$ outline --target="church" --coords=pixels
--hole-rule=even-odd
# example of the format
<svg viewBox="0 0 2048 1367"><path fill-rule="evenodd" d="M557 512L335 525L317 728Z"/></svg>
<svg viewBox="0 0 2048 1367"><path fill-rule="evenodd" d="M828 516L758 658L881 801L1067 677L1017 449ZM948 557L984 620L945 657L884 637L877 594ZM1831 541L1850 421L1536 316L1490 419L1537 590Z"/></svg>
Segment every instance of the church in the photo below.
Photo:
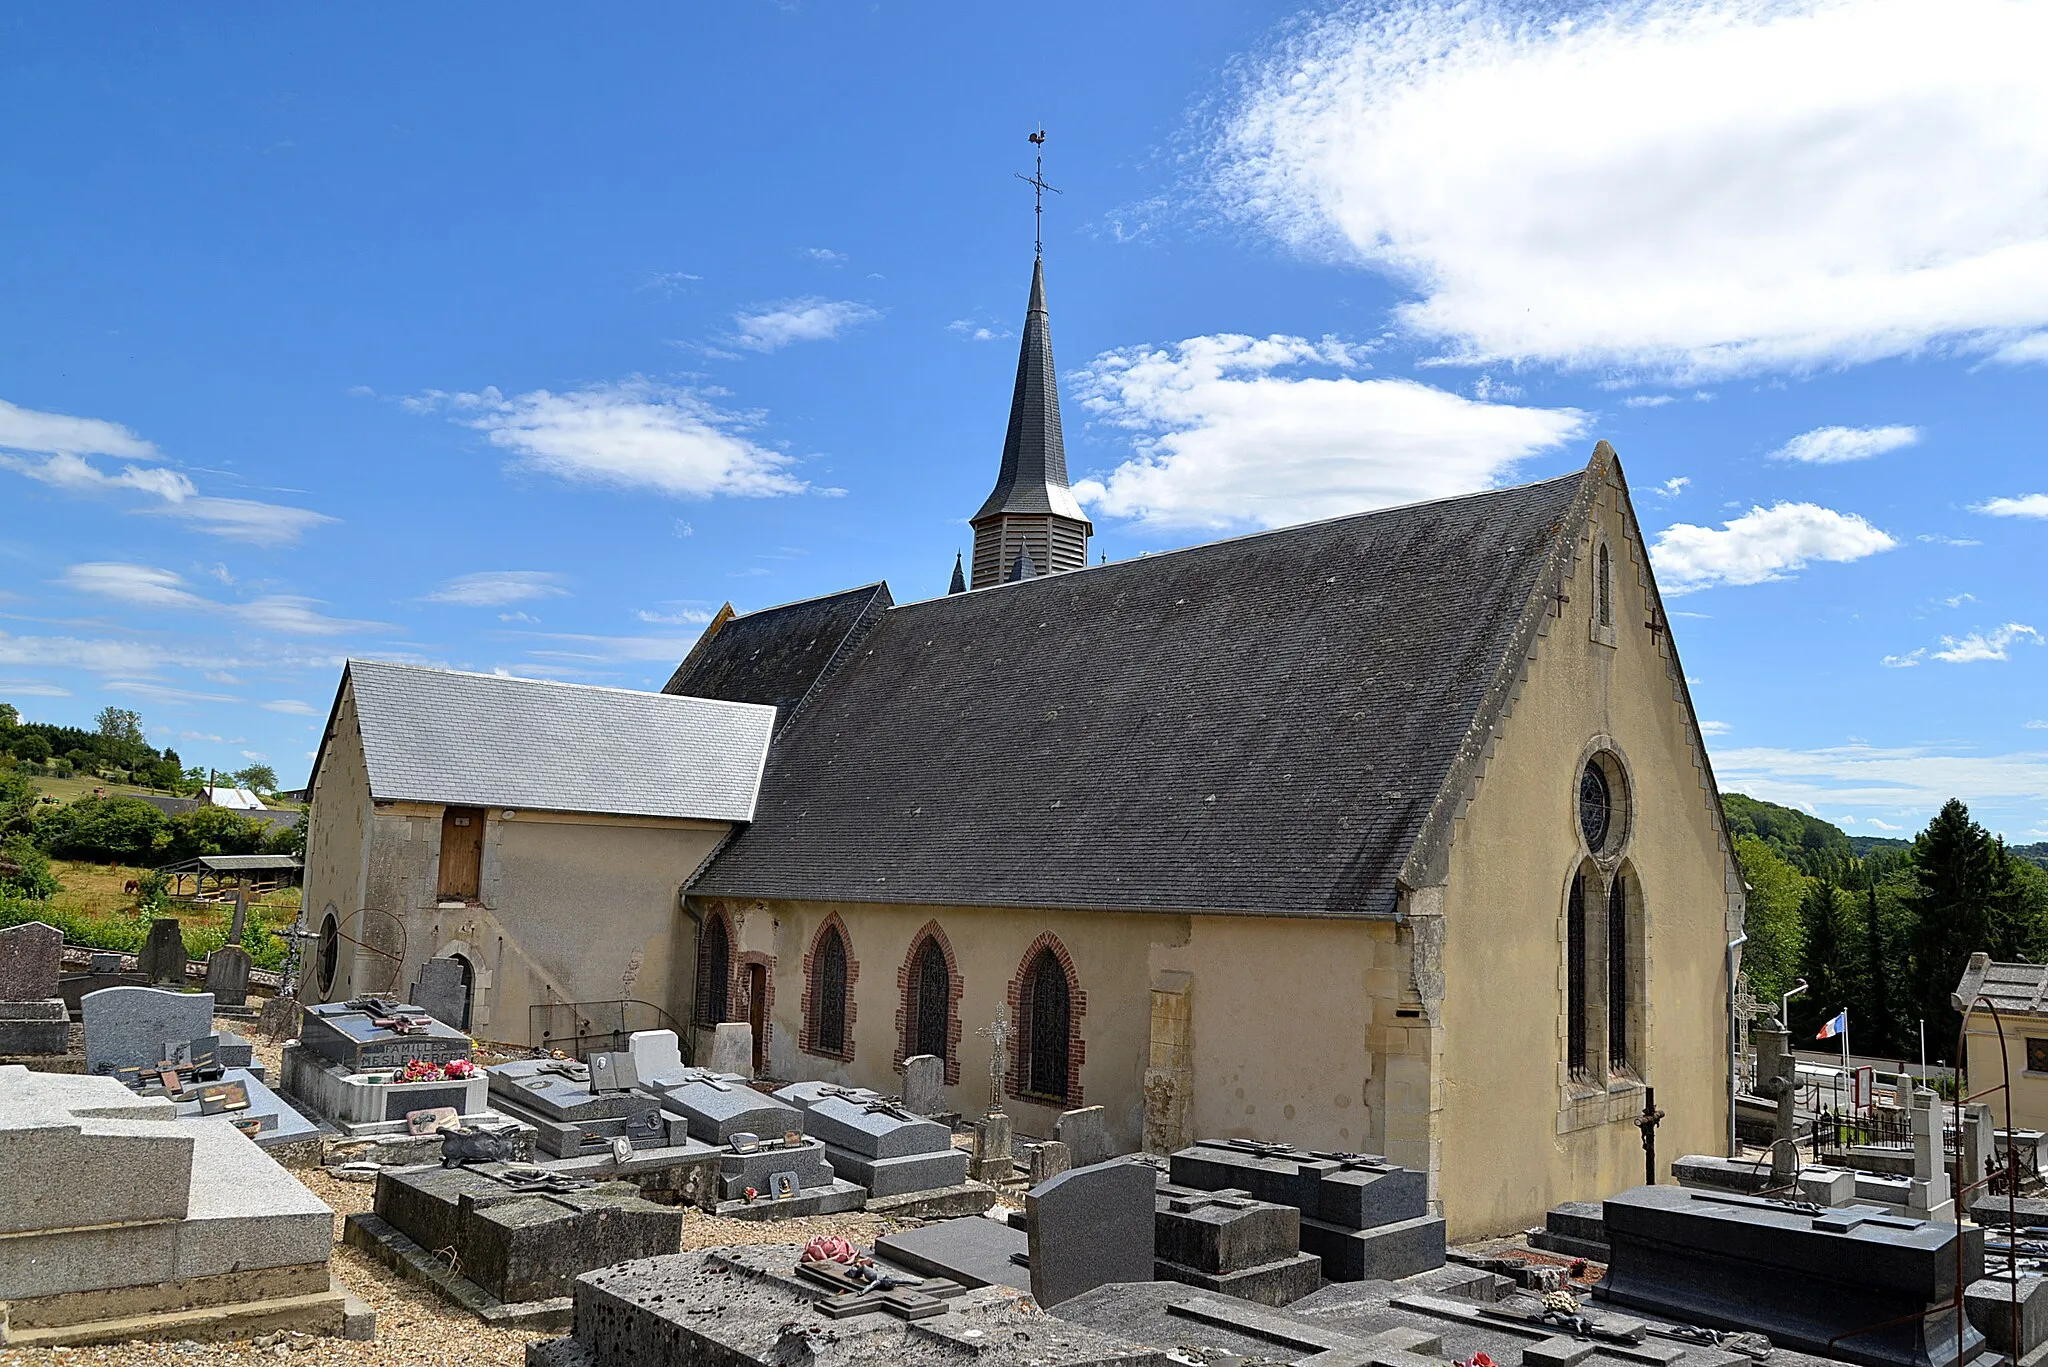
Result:
<svg viewBox="0 0 2048 1367"><path fill-rule="evenodd" d="M1594 1199L1641 1180L1646 1088L1663 1111L1659 1155L1721 1151L1728 1128L1726 1004L1744 903L1705 749L1618 457L1603 441L1582 469L1558 478L1090 565L1091 524L1069 488L1042 260L1035 262L1002 456L947 595L899 604L882 583L746 614L721 610L662 691L628 703L540 682L490 748L517 752L532 732L635 715L672 747L666 766L637 765L598 800L571 792L457 793L482 834L449 828L429 784L401 794L404 747L455 724L428 698L417 721L382 721L384 759L368 758L346 676L316 775L306 906L364 907L378 839L364 810L412 813L405 840L416 889L378 894L417 930L384 956L395 985L463 925L463 948L498 937L481 1033L510 1041L546 1002L638 997L704 1045L714 1023L749 1021L759 1073L896 1090L905 1057L939 1055L956 1109L972 1116L997 1097L1024 1134L1047 1134L1062 1110L1100 1104L1121 1145L1165 1152L1199 1137L1246 1137L1385 1156L1427 1172L1454 1241L1528 1226L1559 1200ZM557 858L581 860L507 931L495 856L449 901L438 852L552 822ZM342 936L312 974L309 997L358 990L384 970ZM602 859L569 853L576 832L607 841ZM611 907L611 882L631 887L630 910Z"/></svg>

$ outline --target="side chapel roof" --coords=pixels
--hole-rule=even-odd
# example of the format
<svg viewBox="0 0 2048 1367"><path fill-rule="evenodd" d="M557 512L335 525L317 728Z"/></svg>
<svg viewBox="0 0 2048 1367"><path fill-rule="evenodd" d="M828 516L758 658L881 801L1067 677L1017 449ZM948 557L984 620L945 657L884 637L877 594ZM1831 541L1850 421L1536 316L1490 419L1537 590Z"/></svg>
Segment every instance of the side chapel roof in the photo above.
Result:
<svg viewBox="0 0 2048 1367"><path fill-rule="evenodd" d="M753 814L774 719L772 709L747 704L354 659L347 663L313 772L317 781L343 697L352 691L373 798L612 815L658 816L713 821L746 821Z"/></svg>
<svg viewBox="0 0 2048 1367"><path fill-rule="evenodd" d="M1520 664L1612 457L1604 443L1585 471L1539 483L1324 521L908 605L889 610L771 754L757 813L691 887L701 895L914 904L1339 915L1391 914L1403 865L1468 755L1475 724Z"/></svg>
<svg viewBox="0 0 2048 1367"><path fill-rule="evenodd" d="M803 702L844 656L850 643L857 641L894 602L885 582L735 616L726 606L663 687L663 693L770 705L777 709L777 729L789 723Z"/></svg>

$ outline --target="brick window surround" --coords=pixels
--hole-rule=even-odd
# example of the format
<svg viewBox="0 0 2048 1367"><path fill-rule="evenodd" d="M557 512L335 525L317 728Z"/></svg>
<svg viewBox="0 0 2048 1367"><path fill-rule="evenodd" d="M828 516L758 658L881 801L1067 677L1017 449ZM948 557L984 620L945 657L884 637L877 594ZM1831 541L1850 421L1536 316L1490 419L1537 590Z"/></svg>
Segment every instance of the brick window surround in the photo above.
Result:
<svg viewBox="0 0 2048 1367"><path fill-rule="evenodd" d="M1005 1092L1011 1099L1072 1109L1083 1105L1081 1070L1086 1055L1081 1023L1087 1008L1086 993L1079 987L1078 974L1070 954L1057 936L1048 931L1034 940L1024 953L1007 988L1006 998L1015 1036L1005 1082ZM1028 1076L1031 1035L1027 1009L1029 976L1042 951L1049 951L1065 977L1068 994L1067 1091L1064 1097L1054 1098L1024 1090L1023 1083Z"/></svg>
<svg viewBox="0 0 2048 1367"><path fill-rule="evenodd" d="M804 1052L820 1057L846 1062L852 1061L855 1049L854 1034L858 997L855 987L860 973L850 934L837 912L832 912L820 923L803 958L804 1005L800 1047ZM844 952L846 965L842 1031L843 1049L837 1051L821 1046L816 1038L816 1025L819 1015L821 985L816 963L820 947L828 931L837 931Z"/></svg>
<svg viewBox="0 0 2048 1367"><path fill-rule="evenodd" d="M733 947L736 938L733 925L722 908L715 907L705 915L699 933L696 999L692 1004L693 1023L700 1027L712 1027L731 1017L738 998ZM706 956L707 947L713 942L714 934L722 935L725 952L725 962L723 1009L714 1016L710 994L716 976Z"/></svg>
<svg viewBox="0 0 2048 1367"><path fill-rule="evenodd" d="M963 1034L959 1011L964 985L955 954L943 929L935 919L926 923L913 937L899 969L899 1003L896 1015L896 1041L892 1065L899 1074L910 1051L917 1018L916 965L927 941L935 943L944 959L948 971L947 1050L945 1062L945 1085L956 1086L960 1084L960 1053Z"/></svg>

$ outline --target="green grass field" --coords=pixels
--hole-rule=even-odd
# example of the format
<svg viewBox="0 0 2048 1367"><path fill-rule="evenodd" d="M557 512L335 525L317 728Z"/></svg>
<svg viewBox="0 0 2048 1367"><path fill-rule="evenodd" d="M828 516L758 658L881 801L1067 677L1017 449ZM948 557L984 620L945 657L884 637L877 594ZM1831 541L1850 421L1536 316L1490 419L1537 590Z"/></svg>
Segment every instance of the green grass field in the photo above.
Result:
<svg viewBox="0 0 2048 1367"><path fill-rule="evenodd" d="M103 789L108 797L144 795L172 796L167 790L145 788L130 784L112 783L92 777L74 778L37 777L33 781L40 792L61 802L68 803L90 795L97 789ZM303 804L274 800L266 800L265 806L271 810L295 813L303 808Z"/></svg>

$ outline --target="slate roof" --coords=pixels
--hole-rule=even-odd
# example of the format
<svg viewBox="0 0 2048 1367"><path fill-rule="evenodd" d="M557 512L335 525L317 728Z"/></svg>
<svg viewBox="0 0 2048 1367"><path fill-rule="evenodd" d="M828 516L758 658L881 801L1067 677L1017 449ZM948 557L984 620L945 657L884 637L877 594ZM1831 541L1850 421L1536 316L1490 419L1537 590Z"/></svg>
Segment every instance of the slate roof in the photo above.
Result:
<svg viewBox="0 0 2048 1367"><path fill-rule="evenodd" d="M1056 514L1085 523L1089 522L1070 489L1044 286L1042 258L1035 260L1007 431L996 485L971 522L1005 513Z"/></svg>
<svg viewBox="0 0 2048 1367"><path fill-rule="evenodd" d="M1980 993L2003 1015L2048 1015L2048 966L1994 961L1985 953L1973 954L1953 996L1957 1009L1966 1009ZM1988 1022L1980 1017L1980 1024L1988 1028Z"/></svg>
<svg viewBox="0 0 2048 1367"><path fill-rule="evenodd" d="M856 641L894 602L885 582L738 616L721 616L693 648L663 688L663 693L769 705L777 708L777 727L785 726L817 684L828 675L850 641Z"/></svg>
<svg viewBox="0 0 2048 1367"><path fill-rule="evenodd" d="M349 660L340 688L353 691L374 798L570 812L742 821L752 816L775 713L767 706L443 670L368 660Z"/></svg>
<svg viewBox="0 0 2048 1367"><path fill-rule="evenodd" d="M893 608L776 744L754 822L730 841L691 888L702 895L897 903L1351 915L1392 913L1396 879L1510 653L1554 549L1575 528L1604 457L1590 471L1525 486L1321 522Z"/></svg>

